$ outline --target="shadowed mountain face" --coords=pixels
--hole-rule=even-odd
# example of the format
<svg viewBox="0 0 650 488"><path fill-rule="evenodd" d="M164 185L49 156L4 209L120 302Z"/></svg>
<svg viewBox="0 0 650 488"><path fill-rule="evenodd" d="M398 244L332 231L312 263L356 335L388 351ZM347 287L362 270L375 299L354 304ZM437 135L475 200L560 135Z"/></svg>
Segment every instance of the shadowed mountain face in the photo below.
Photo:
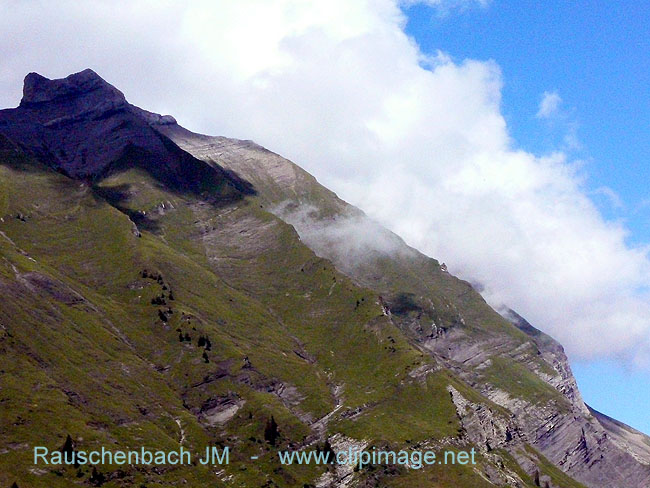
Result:
<svg viewBox="0 0 650 488"><path fill-rule="evenodd" d="M511 310L505 318L491 309L474 289L339 198L295 164L251 142L196 134L178 126L172 117L154 114L130 105L119 91L89 69L58 81L33 73L27 76L20 106L0 113L0 486L149 486L409 487L632 488L650 486L650 440L644 435L584 405L561 346ZM210 466L34 466L33 446L82 450L139 448L178 449L181 445L198 455L208 445L231 446L231 465ZM417 469L383 465L357 470L347 466L280 465L278 449L368 449L373 446L391 450L476 448L477 465L433 466Z"/></svg>
<svg viewBox="0 0 650 488"><path fill-rule="evenodd" d="M241 181L226 174L217 166L210 167L181 150L164 136L150 127L150 123L163 124L175 124L173 117L156 115L142 110L129 104L122 93L101 78L93 70L88 69L62 79L50 80L32 72L25 79L23 98L18 108L0 111L0 131L41 161L68 176L93 182L132 166L140 167L171 189L209 194L214 197L235 198L252 189Z"/></svg>

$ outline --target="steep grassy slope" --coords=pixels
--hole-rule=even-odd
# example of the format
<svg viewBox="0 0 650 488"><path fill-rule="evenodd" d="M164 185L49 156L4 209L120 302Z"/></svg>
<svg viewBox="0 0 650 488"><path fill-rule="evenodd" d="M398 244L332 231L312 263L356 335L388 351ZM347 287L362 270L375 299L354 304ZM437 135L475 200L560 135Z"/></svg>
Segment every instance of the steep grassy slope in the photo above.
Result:
<svg viewBox="0 0 650 488"><path fill-rule="evenodd" d="M274 450L317 443L338 432L349 437L396 446L457 436L460 426L446 386L452 381L429 356L414 348L383 312L375 292L356 285L301 243L293 228L265 211L255 197L221 206L167 190L145 172L132 169L109 178L94 187L66 178L5 146L0 167L0 333L0 400L2 416L0 486L69 486L70 482L91 483L91 469L33 466L32 449L36 444L59 449L70 434L78 449L130 447L177 448L179 443L198 452L209 443L232 446L232 464L219 472L199 466L141 470L115 466L100 467L106 486L168 486L185 479L194 487L220 481L231 486L301 486L316 481L325 467L280 467ZM272 415L280 426L280 445L273 448L263 441L265 424ZM107 198L120 192L119 210ZM209 337L210 347L199 346L199 337ZM336 410L329 423L319 420ZM428 371L422 378L412 374L416 370Z"/></svg>
<svg viewBox="0 0 650 488"><path fill-rule="evenodd" d="M451 275L434 259L429 258L409 247L397 236L368 219L362 212L339 199L335 194L320 185L313 177L291 162L251 142L194 134L176 125L165 125L157 128L196 157L229 170L252 182L258 197L275 214L295 227L303 241L317 254L330 260L343 272L358 284L378 291L392 319L409 338L426 349L451 359L457 354L470 355L461 361L465 362L473 355L479 355L484 360L494 355L495 361L481 377L497 379L505 372L503 384L509 382L508 375L518 375L518 381L509 385L517 388L517 396L540 400L554 400L562 404L567 401L533 372L542 370L553 376L557 373L540 354L536 343L525 333L492 309L469 284ZM521 361L513 363L511 357L500 359L501 355L519 348L526 353L529 373L521 369ZM439 341L442 335L452 336L454 341Z"/></svg>

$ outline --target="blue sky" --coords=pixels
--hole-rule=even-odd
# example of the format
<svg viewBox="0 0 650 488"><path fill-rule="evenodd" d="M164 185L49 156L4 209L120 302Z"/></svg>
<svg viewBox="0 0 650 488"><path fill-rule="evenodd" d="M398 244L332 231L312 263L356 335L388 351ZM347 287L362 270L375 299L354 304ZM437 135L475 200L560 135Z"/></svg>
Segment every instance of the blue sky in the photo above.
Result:
<svg viewBox="0 0 650 488"><path fill-rule="evenodd" d="M503 74L502 107L515 146L539 155L558 150L566 151L572 159L583 161L588 192L606 218L624 222L630 233L626 241L632 245L650 244L650 5L644 2L627 1L619 2L552 1L542 4L528 0L506 1L494 0L485 6L475 5L444 11L420 3L404 10L408 16L407 33L414 38L425 53L435 54L439 49L459 62L467 58L496 61ZM631 369L615 360L574 361L572 366L585 400L593 407L650 434L650 373ZM556 93L561 99L556 115L548 119L536 116L544 92ZM567 144L566 135L573 135L573 140Z"/></svg>

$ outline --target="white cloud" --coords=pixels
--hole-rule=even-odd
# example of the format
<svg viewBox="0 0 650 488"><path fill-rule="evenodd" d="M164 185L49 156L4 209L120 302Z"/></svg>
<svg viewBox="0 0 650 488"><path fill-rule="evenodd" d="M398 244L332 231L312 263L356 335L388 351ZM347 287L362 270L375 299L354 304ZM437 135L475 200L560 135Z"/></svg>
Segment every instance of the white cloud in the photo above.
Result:
<svg viewBox="0 0 650 488"><path fill-rule="evenodd" d="M330 256L335 253L337 263L345 270L353 269L358 266L371 264L374 258L399 254L405 256L412 256L415 251L405 246L403 240L382 226L362 214L341 216L329 219L322 219L317 208L306 205L297 208L293 203L288 201L281 203L270 211L295 227L299 233L302 240L320 256Z"/></svg>
<svg viewBox="0 0 650 488"><path fill-rule="evenodd" d="M604 220L590 199L580 170L562 152L541 157L514 148L500 109L502 76L496 63L468 60L456 64L442 52L430 59L403 32L405 21L397 0L255 1L140 2L115 8L112 2L1 2L4 14L0 20L0 105L16 105L23 75L34 70L51 77L91 67L124 91L130 101L148 109L173 114L188 128L206 133L250 138L296 161L347 200L358 205L421 250L446 262L453 273L485 283L485 294L492 304L508 304L537 326L557 337L574 357L623 356L642 362L650 350L650 266L645 250L627 247L625 227ZM559 96L550 92L540 107L540 116L549 116L560 104Z"/></svg>
<svg viewBox="0 0 650 488"><path fill-rule="evenodd" d="M544 92L542 98L540 102L538 111L536 115L537 118L549 118L557 113L561 103L562 99L557 92Z"/></svg>

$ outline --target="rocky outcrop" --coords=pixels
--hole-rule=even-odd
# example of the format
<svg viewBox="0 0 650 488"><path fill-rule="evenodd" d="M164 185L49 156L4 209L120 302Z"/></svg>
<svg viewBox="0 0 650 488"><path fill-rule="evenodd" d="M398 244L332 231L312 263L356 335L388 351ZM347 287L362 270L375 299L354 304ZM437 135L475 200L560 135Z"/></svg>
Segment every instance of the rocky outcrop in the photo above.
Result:
<svg viewBox="0 0 650 488"><path fill-rule="evenodd" d="M176 124L172 116L163 116L142 110L129 104L122 93L91 70L88 69L61 79L50 80L36 73L29 73L25 78L23 98L18 108L0 110L0 133L27 152L58 171L75 178L95 182L113 173L134 167L146 172L171 189L212 195L222 198L235 198L243 193L250 193L252 189L240 179L233 177L216 165L209 165L185 152L160 132L153 129L151 125Z"/></svg>

